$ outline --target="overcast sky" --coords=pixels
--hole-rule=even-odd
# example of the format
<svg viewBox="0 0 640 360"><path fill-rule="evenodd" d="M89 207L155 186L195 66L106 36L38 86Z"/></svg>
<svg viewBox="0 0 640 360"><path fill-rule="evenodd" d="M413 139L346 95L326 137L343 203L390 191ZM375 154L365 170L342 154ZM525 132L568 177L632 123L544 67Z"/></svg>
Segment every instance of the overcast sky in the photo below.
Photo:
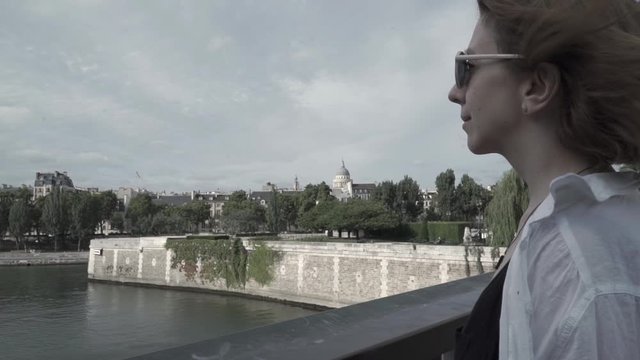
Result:
<svg viewBox="0 0 640 360"><path fill-rule="evenodd" d="M447 93L453 82L453 58L457 50L466 48L477 14L474 0L341 0L115 1L18 0L1 2L0 14L0 183L33 185L36 172L68 171L76 186L106 189L123 186L144 187L154 191L259 190L267 181L290 188L297 174L301 184L331 182L343 158L355 183L399 180L407 173L424 188L433 188L436 175L450 167L459 179L464 172L486 185L496 182L509 165L500 156L474 156L467 149L458 106L447 101Z"/></svg>

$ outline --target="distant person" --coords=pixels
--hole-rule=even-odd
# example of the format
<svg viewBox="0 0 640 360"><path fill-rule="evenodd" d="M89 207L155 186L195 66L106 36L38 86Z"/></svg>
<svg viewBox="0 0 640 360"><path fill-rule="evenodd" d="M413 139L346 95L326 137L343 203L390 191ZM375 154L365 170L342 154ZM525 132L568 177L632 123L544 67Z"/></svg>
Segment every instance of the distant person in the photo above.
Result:
<svg viewBox="0 0 640 360"><path fill-rule="evenodd" d="M640 176L635 172L615 172L611 164L640 164L640 3L631 0L478 0L480 16L467 49L455 57L455 85L449 93L449 100L461 106L462 129L467 133L467 146L475 154L497 153L505 157L528 186L529 205L520 221L517 232L491 282L477 301L467 324L458 335L455 358L463 359L640 359Z"/></svg>

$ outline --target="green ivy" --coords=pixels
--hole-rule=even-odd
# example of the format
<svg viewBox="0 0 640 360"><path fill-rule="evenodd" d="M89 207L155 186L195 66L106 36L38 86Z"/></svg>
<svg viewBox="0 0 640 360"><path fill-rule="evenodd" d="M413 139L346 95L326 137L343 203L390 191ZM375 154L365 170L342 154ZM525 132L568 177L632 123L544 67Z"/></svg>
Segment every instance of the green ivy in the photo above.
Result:
<svg viewBox="0 0 640 360"><path fill-rule="evenodd" d="M171 267L184 273L187 279L193 281L197 275L197 263L199 258L201 262L201 269L199 277L204 280L211 282L224 278L226 288L240 288L245 286L247 280L252 279L264 286L272 281L274 277L274 266L281 258L280 254L263 243L258 243L254 246L254 250L249 253L239 238L231 240L180 239L168 239L165 246L166 249L172 250L173 254L171 261Z"/></svg>
<svg viewBox="0 0 640 360"><path fill-rule="evenodd" d="M253 279L258 283L263 286L270 283L275 278L275 272L274 265L282 260L282 255L280 252L272 250L270 247L262 242L257 241L253 243L254 250L249 253L248 262L248 276Z"/></svg>

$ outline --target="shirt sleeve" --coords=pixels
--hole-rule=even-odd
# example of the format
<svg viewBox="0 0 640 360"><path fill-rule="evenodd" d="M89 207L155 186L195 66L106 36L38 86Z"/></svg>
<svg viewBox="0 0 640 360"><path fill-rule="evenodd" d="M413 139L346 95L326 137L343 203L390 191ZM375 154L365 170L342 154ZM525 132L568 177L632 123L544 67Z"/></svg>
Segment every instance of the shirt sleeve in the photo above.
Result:
<svg viewBox="0 0 640 360"><path fill-rule="evenodd" d="M610 293L595 296L575 325L572 332L564 339L559 338L557 352L553 358L572 359L609 359L613 360L620 359L640 359L640 299L636 296L624 293Z"/></svg>

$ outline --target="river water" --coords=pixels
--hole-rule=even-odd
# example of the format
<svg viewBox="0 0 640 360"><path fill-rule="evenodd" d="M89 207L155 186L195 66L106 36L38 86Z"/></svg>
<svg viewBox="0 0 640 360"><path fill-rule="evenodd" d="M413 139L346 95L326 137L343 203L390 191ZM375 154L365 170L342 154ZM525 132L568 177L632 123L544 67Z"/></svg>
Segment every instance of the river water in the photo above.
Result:
<svg viewBox="0 0 640 360"><path fill-rule="evenodd" d="M65 265L61 266L0 267L0 359L121 359L203 340L251 328L312 314L314 311L280 304L237 297L87 282L86 265Z"/></svg>

